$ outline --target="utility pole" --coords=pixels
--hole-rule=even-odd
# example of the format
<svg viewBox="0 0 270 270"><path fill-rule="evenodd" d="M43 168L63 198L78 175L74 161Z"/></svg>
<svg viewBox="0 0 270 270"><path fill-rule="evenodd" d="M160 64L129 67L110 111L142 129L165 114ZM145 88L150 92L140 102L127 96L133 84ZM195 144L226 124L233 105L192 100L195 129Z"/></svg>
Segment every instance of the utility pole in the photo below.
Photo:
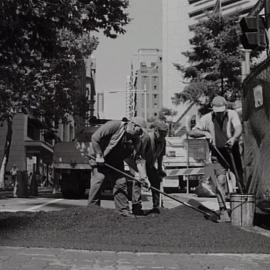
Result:
<svg viewBox="0 0 270 270"><path fill-rule="evenodd" d="M270 1L268 0L266 0L264 1L265 5L265 14L266 28L268 39L268 43L270 40ZM268 45L268 49L267 47L268 52L267 52L269 55L269 43Z"/></svg>
<svg viewBox="0 0 270 270"><path fill-rule="evenodd" d="M242 58L241 65L241 77L242 83L246 77L247 77L250 72L250 59L251 49L247 49L241 48L240 50Z"/></svg>

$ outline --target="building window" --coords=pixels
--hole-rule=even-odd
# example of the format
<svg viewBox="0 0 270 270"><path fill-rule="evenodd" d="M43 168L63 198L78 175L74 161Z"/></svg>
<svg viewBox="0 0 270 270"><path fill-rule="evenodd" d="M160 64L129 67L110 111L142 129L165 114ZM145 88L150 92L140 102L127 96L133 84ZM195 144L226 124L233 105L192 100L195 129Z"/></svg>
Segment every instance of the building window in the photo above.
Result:
<svg viewBox="0 0 270 270"><path fill-rule="evenodd" d="M148 77L147 76L143 76L142 79L142 86L141 86L143 90L146 86L146 89L148 89L148 83L149 85Z"/></svg>
<svg viewBox="0 0 270 270"><path fill-rule="evenodd" d="M41 122L37 119L28 118L27 131L27 137L28 137L33 140L38 140L42 139L40 137Z"/></svg>

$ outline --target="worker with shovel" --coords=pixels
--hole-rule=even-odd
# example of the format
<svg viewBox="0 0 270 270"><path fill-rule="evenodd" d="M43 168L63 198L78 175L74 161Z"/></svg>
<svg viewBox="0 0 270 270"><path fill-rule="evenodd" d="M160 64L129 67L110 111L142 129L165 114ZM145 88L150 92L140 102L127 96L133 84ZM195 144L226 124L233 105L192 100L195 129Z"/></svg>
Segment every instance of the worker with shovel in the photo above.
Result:
<svg viewBox="0 0 270 270"><path fill-rule="evenodd" d="M141 134L139 142L135 144L135 151L131 159L132 160L138 162L131 168L136 168L136 172L133 176L129 173L124 172L122 168L117 168L114 164L114 162L120 156L118 156L113 159L106 158L102 160L102 167L98 169L98 173L94 168L99 166L96 163L100 161L92 155L89 150L88 156L93 163L93 175L96 178L92 178L92 186L90 190L89 200L89 204L97 202L94 198L97 195L105 176L109 176L108 172L112 175L116 174L117 178L125 177L133 181L133 183L139 183L136 195L141 196L141 186L151 190L153 195L153 205L154 207L152 213L157 214L159 213L159 196L160 194L180 203L185 206L203 214L209 220L216 222L219 216L216 212L209 209L206 211L178 199L160 190L160 182L165 173L162 170L161 164L165 146L165 138L167 131L167 125L159 121L154 123L154 130L150 136L146 132L145 142ZM117 206L119 204L116 200L116 207L122 211L119 211L121 215L130 216L127 212L127 197L124 201L124 209ZM142 127L143 125L140 118L136 118L131 121ZM135 202L141 203L138 196L132 200L134 206ZM155 164L151 161L157 161L159 155L159 166L155 168ZM145 174L147 173L151 180L151 185ZM147 160L148 167L145 167L147 161L143 159L143 155ZM126 191L126 187L124 187L119 191ZM105 175L105 167L107 170L107 174ZM124 162L128 162L126 158ZM114 165L106 162L108 161ZM101 175L97 174L101 173Z"/></svg>
<svg viewBox="0 0 270 270"><path fill-rule="evenodd" d="M226 176L226 168L230 167L234 173L238 178L238 186L242 188L240 177L242 174L242 168L241 159L239 151L238 140L241 135L242 131L241 121L240 120L237 112L233 110L227 109L227 103L224 97L220 96L216 96L212 102L212 107L213 111L206 114L201 118L193 129L189 132L189 136L197 137L204 136L210 141L210 148L212 153L211 157L212 163L206 165L206 170L209 173L215 187L220 210L220 222L229 222L230 220L229 214L226 205L226 193L227 189Z"/></svg>
<svg viewBox="0 0 270 270"><path fill-rule="evenodd" d="M110 121L101 126L92 136L89 152L90 160L90 165L92 168L91 183L89 193L88 204L89 206L93 204L100 205L101 187L104 181L109 179L114 182L113 192L115 207L119 214L125 217L132 216L129 210L129 206L127 190L127 182L126 177L122 174L114 170L112 170L106 166L107 163L111 165L119 171L124 172L124 159L133 155L137 148L140 141L140 136L142 133L141 123L135 119L133 121ZM136 154L136 160L140 161Z"/></svg>
<svg viewBox="0 0 270 270"><path fill-rule="evenodd" d="M152 188L151 187L153 208L150 212L153 215L158 215L160 212L159 208L160 204L160 187L163 177L167 175L162 168L162 160L165 153L166 142L165 138L167 134L168 130L168 126L162 121L156 120L152 125L153 130L148 133L145 129L141 137L141 147L139 152L144 159L146 163L146 173ZM132 201L132 210L135 215L143 215L141 195L141 186L140 182L133 182ZM130 165L130 162L126 162Z"/></svg>

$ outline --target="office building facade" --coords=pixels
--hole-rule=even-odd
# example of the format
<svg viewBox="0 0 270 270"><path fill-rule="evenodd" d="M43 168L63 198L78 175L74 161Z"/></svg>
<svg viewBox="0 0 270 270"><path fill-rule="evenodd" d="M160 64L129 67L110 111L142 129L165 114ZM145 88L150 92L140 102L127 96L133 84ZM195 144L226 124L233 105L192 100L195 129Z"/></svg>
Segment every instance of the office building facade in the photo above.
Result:
<svg viewBox="0 0 270 270"><path fill-rule="evenodd" d="M162 107L163 101L162 76L162 60L161 51L157 49L147 49L139 52L142 57L139 63L139 67L136 71L134 83L134 87L133 91L135 91L134 100L135 115L143 118L148 120L159 117L157 116ZM144 61L142 56L145 55L147 60L150 56L150 62Z"/></svg>

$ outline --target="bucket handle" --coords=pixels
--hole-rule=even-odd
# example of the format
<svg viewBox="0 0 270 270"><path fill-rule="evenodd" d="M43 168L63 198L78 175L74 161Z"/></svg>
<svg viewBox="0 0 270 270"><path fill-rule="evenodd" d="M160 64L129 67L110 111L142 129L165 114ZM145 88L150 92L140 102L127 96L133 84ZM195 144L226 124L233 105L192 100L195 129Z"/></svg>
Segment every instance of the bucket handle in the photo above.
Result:
<svg viewBox="0 0 270 270"><path fill-rule="evenodd" d="M248 201L248 200L247 196L243 202L232 209L231 208L231 212L241 206Z"/></svg>

